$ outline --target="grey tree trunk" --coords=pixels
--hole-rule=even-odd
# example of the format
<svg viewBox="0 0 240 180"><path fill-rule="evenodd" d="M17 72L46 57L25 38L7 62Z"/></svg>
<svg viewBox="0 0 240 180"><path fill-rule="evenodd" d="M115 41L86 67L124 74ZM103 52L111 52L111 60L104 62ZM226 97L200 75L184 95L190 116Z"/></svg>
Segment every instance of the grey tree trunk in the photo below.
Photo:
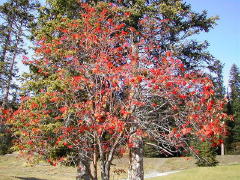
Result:
<svg viewBox="0 0 240 180"><path fill-rule="evenodd" d="M2 105L4 108L8 106L9 102L9 98L10 88L13 77L12 78L13 74L12 76L14 69L14 68L16 57L17 53L16 55L16 50L15 50L11 64L9 74L8 80L6 86L6 91L3 99L3 103Z"/></svg>
<svg viewBox="0 0 240 180"><path fill-rule="evenodd" d="M129 155L129 167L128 176L128 180L142 180L144 179L143 160L143 151L144 153L143 146L143 138L135 133L130 136L130 142L131 142L133 146L130 148ZM134 42L134 38L137 38L132 36L131 35L132 50L134 55L137 57L139 56L138 49L138 48ZM133 126L132 129L132 130L136 130L138 128ZM138 66L138 64L134 65L137 66ZM133 86L132 88L134 88Z"/></svg>
<svg viewBox="0 0 240 180"><path fill-rule="evenodd" d="M98 153L96 147L96 145L94 145L93 160L91 164L92 168L91 166L91 172L92 178L93 180L97 180L98 179L97 174L97 167L98 157Z"/></svg>
<svg viewBox="0 0 240 180"><path fill-rule="evenodd" d="M90 163L87 161L80 161L77 168L77 175L76 180L92 180L92 178L90 170Z"/></svg>
<svg viewBox="0 0 240 180"><path fill-rule="evenodd" d="M121 132L115 140L114 144L113 145L108 153L104 152L104 148L103 150L102 145L101 138L97 137L97 141L99 149L100 160L101 164L101 180L109 180L110 178L110 170L114 154L116 149L119 144L121 137L122 139L123 132Z"/></svg>
<svg viewBox="0 0 240 180"><path fill-rule="evenodd" d="M143 161L143 152L144 154L143 145L143 141L142 137L135 134L133 134L130 139L133 144L133 147L130 148L129 157L129 164L128 179L131 180L143 180L144 178Z"/></svg>
<svg viewBox="0 0 240 180"><path fill-rule="evenodd" d="M3 46L0 59L1 62L7 63L6 58L7 54L7 50L11 45L11 38L12 30L11 32L12 28L12 23L10 23L8 30L8 32ZM4 83L4 81L2 82L0 82L0 89L1 87L3 91L6 87L7 82ZM6 104L7 104L6 95L4 95L3 100L2 106L5 108ZM5 74L7 70L3 68L5 72L4 72Z"/></svg>
<svg viewBox="0 0 240 180"><path fill-rule="evenodd" d="M6 84L5 90L5 94L3 98L3 102L2 106L4 107L8 107L7 106L9 102L9 96L11 87L12 79L13 81L13 76L14 68L16 60L18 53L19 42L23 34L22 29L22 23L23 23L21 20L20 25L19 32L17 33L16 38L15 47L12 58L10 63L10 67L7 81ZM6 55L6 51L4 55L5 57Z"/></svg>
<svg viewBox="0 0 240 180"><path fill-rule="evenodd" d="M109 180L110 178L110 163L108 162L102 162L101 165L101 179L104 180Z"/></svg>

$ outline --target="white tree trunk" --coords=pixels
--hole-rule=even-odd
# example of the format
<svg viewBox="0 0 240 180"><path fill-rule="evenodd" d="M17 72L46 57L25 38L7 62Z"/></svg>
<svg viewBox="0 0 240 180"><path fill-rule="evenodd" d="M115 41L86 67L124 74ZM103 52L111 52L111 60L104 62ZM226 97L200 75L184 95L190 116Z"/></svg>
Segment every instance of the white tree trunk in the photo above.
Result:
<svg viewBox="0 0 240 180"><path fill-rule="evenodd" d="M130 140L133 145L134 146L130 148L129 157L129 164L128 179L131 180L143 180L144 178L143 161L143 142L142 137L139 136L135 134L130 138Z"/></svg>
<svg viewBox="0 0 240 180"><path fill-rule="evenodd" d="M110 166L109 162L101 162L101 179L104 180L109 180L110 178Z"/></svg>
<svg viewBox="0 0 240 180"><path fill-rule="evenodd" d="M224 149L224 143L221 143L221 155L223 156L225 154Z"/></svg>

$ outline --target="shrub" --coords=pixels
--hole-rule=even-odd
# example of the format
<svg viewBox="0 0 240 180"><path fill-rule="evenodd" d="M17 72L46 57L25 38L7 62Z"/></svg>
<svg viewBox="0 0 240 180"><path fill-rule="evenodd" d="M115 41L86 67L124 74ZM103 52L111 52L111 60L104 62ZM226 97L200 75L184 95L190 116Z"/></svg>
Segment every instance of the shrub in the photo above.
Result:
<svg viewBox="0 0 240 180"><path fill-rule="evenodd" d="M0 155L4 155L5 154L13 152L11 151L12 143L12 137L11 133L8 132L5 126L2 125L0 128Z"/></svg>
<svg viewBox="0 0 240 180"><path fill-rule="evenodd" d="M196 164L201 167L214 166L215 166L219 163L218 162L216 159L216 154L217 156L216 149L213 145L212 147L212 143L205 141L203 142L196 142L195 141L194 146L197 150L197 154L196 152L195 156L197 159L197 160Z"/></svg>

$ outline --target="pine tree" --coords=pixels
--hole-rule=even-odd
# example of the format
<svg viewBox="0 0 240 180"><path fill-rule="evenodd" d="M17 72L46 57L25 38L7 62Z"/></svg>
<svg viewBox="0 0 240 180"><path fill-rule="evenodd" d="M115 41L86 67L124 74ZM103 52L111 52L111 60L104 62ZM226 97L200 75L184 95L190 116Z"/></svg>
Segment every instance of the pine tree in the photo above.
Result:
<svg viewBox="0 0 240 180"><path fill-rule="evenodd" d="M230 71L229 85L230 87L230 96L231 100L234 100L240 98L240 73L239 69L236 64L233 64Z"/></svg>
<svg viewBox="0 0 240 180"><path fill-rule="evenodd" d="M230 71L229 85L230 89L230 102L229 104L230 108L230 112L234 117L233 127L231 131L232 131L232 142L236 144L235 145L240 142L240 73L239 69L236 64L233 64ZM240 151L239 147L235 147L236 152L237 151Z"/></svg>
<svg viewBox="0 0 240 180"><path fill-rule="evenodd" d="M25 0L10 0L0 6L1 21L2 23L0 27L0 59L1 65L0 76L1 82L0 87L1 91L0 98L3 106L8 108L10 102L9 100L12 96L14 101L16 94L15 92L18 87L14 80L17 76L18 71L16 66L18 58L22 55L26 54L24 47L24 39L26 36L27 29L32 22L34 18L32 12L36 5L33 1Z"/></svg>
<svg viewBox="0 0 240 180"><path fill-rule="evenodd" d="M204 68L211 69L212 73L218 74L217 70L213 68L218 62L207 50L209 45L208 41L200 42L192 39L191 37L201 32L209 32L216 24L217 17L207 17L207 10L199 13L195 12L191 9L191 5L186 3L181 0L159 0L155 1L137 0L136 1L126 0L122 1L108 0L106 2L113 3L116 5L121 7L121 12L118 13L125 17L127 12L131 14L125 23L141 31L141 25L139 22L145 15L149 15L153 17L157 17L161 23L161 27L158 31L158 35L153 37L156 44L161 46L162 52L158 53L160 57L166 50L170 50L174 52L174 56L180 59L184 62L186 69L198 71ZM34 31L34 37L40 38L44 33L49 39L56 35L54 27L57 22L63 16L74 19L78 17L80 8L80 5L74 0L65 1L63 0L46 0L46 5L40 9L40 15L37 28ZM85 2L91 4L96 4L100 0L86 0L80 2ZM158 55L153 50L153 55Z"/></svg>
<svg viewBox="0 0 240 180"><path fill-rule="evenodd" d="M219 60L215 60L214 65L209 67L210 71L211 78L214 84L215 90L215 94L216 98L220 99L224 98L225 94L225 89L223 81L223 73L222 75L223 67L224 66Z"/></svg>
<svg viewBox="0 0 240 180"><path fill-rule="evenodd" d="M18 86L16 82L18 75L17 61L21 60L21 56L26 53L25 49L26 47L24 43L27 35L27 30L32 22L34 18L33 11L37 4L35 2L28 0L9 0L1 5L0 6L0 19L1 23L0 28L0 111L0 149L0 154L8 153L11 145L11 135L9 132L9 127L5 125L5 118L3 118L4 112L9 108L16 108L17 104L17 96Z"/></svg>

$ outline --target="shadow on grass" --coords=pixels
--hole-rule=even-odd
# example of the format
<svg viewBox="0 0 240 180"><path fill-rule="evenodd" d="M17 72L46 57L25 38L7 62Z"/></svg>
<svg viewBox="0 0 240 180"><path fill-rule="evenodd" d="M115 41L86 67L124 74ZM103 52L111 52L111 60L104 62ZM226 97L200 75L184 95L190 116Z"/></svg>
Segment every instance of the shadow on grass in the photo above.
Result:
<svg viewBox="0 0 240 180"><path fill-rule="evenodd" d="M18 179L25 180L46 180L48 179L43 179L31 177L15 177L17 176L13 177Z"/></svg>

